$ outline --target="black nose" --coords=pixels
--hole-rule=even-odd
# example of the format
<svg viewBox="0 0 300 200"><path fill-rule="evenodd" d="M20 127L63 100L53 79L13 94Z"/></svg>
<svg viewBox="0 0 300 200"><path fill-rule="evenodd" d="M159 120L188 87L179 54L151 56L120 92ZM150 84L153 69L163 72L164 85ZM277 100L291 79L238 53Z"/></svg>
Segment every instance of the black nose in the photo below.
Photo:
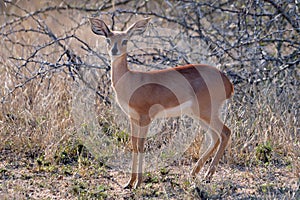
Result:
<svg viewBox="0 0 300 200"><path fill-rule="evenodd" d="M117 43L115 43L111 51L112 55L117 55L118 52Z"/></svg>

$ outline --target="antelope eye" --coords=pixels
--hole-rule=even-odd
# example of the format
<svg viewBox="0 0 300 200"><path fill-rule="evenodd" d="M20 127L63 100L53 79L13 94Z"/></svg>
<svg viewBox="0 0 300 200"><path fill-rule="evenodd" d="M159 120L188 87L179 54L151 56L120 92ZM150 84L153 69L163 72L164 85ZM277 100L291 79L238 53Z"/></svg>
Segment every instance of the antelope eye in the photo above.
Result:
<svg viewBox="0 0 300 200"><path fill-rule="evenodd" d="M126 39L122 41L122 45L126 45L128 41L128 39L127 41Z"/></svg>
<svg viewBox="0 0 300 200"><path fill-rule="evenodd" d="M111 40L107 38L106 40L107 44L111 45L109 44L111 44Z"/></svg>

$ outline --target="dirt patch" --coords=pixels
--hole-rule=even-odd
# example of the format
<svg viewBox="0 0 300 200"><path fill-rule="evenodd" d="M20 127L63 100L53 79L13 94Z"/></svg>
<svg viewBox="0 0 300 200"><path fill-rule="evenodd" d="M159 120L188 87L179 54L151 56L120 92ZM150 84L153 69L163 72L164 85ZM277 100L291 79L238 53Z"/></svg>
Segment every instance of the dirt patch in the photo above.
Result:
<svg viewBox="0 0 300 200"><path fill-rule="evenodd" d="M300 199L299 184L299 176L297 177L292 168L288 166L283 167L275 166L266 166L244 167L230 166L226 164L220 164L216 173L209 184L201 180L204 176L205 169L199 174L197 180L192 180L189 175L190 165L170 166L169 167L153 173L145 173L143 185L138 189L134 190L123 189L123 186L129 178L129 174L127 174L104 167L96 163L85 165L78 163L66 165L55 165L41 166L33 160L25 158L18 158L1 155L0 174L1 178L0 187L1 199L109 199L215 199Z"/></svg>

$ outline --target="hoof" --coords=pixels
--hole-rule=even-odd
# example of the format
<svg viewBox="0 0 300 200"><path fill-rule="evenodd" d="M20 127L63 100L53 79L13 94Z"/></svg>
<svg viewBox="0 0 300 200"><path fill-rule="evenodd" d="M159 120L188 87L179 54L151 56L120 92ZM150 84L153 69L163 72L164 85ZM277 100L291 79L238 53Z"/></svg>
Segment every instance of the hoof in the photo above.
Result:
<svg viewBox="0 0 300 200"><path fill-rule="evenodd" d="M133 186L130 182L128 183L124 186L122 187L125 189L137 189L140 185L140 183L136 182L135 183Z"/></svg>
<svg viewBox="0 0 300 200"><path fill-rule="evenodd" d="M211 180L209 179L204 179L203 182L206 183L206 184L211 182Z"/></svg>
<svg viewBox="0 0 300 200"><path fill-rule="evenodd" d="M123 189L132 189L133 188L132 185L128 184L127 184L123 186Z"/></svg>
<svg viewBox="0 0 300 200"><path fill-rule="evenodd" d="M131 182L130 180L126 185L123 186L124 189L132 189L133 187L132 183Z"/></svg>
<svg viewBox="0 0 300 200"><path fill-rule="evenodd" d="M141 182L140 181L136 181L134 185L133 189L137 189L141 184Z"/></svg>
<svg viewBox="0 0 300 200"><path fill-rule="evenodd" d="M195 180L197 177L196 173L193 171L191 171L190 176L192 180Z"/></svg>
<svg viewBox="0 0 300 200"><path fill-rule="evenodd" d="M205 176L205 180L207 184L208 183L211 181L213 175L216 170L214 166L213 168L210 168L207 172Z"/></svg>

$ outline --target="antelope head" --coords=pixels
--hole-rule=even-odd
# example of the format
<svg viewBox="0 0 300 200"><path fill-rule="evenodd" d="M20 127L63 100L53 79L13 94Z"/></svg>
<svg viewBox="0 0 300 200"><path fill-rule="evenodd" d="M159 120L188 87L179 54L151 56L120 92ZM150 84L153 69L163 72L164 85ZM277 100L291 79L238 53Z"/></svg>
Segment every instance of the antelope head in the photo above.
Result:
<svg viewBox="0 0 300 200"><path fill-rule="evenodd" d="M93 32L98 35L102 36L106 38L107 45L107 49L111 58L116 57L122 56L122 55L127 53L127 43L130 38L134 35L141 35L146 30L148 23L149 22L151 18L146 18L138 21L129 27L127 30L123 31L112 31L106 24L103 20L95 18L90 18L91 26Z"/></svg>

